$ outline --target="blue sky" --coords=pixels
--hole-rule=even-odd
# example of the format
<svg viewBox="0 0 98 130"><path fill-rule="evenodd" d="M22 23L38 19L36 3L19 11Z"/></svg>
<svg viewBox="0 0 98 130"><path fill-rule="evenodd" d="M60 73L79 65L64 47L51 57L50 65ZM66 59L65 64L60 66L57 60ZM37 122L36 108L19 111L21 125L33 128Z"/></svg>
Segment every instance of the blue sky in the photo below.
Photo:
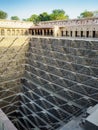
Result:
<svg viewBox="0 0 98 130"><path fill-rule="evenodd" d="M2 10L8 13L10 19L11 16L15 16L16 15L22 19L23 18L27 18L31 16L33 14L39 14L46 11L46 12L50 13L53 11L51 10L58 9L63 9L66 13L67 14L68 14L70 18L78 18L76 17L80 15L79 14L85 10L93 11L98 10L98 0L0 0L0 10Z"/></svg>

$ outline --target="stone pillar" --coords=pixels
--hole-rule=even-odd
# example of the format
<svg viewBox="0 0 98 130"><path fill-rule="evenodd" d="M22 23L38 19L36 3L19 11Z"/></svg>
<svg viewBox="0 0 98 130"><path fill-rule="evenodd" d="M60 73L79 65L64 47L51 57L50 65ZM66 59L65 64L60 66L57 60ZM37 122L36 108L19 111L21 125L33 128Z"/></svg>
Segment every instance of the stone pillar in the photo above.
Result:
<svg viewBox="0 0 98 130"><path fill-rule="evenodd" d="M12 29L10 29L10 34L12 37Z"/></svg>
<svg viewBox="0 0 98 130"><path fill-rule="evenodd" d="M30 29L29 31L29 35L32 35L32 31L34 31ZM22 29L21 31L21 36L22 34Z"/></svg>
<svg viewBox="0 0 98 130"><path fill-rule="evenodd" d="M42 36L44 36L44 29L42 29Z"/></svg>
<svg viewBox="0 0 98 130"><path fill-rule="evenodd" d="M88 32L90 33L90 37L93 37L93 31Z"/></svg>
<svg viewBox="0 0 98 130"><path fill-rule="evenodd" d="M59 36L59 31L60 31L58 26L55 26L53 30L53 36L55 37Z"/></svg>
<svg viewBox="0 0 98 130"><path fill-rule="evenodd" d="M35 36L35 29L33 31Z"/></svg>
<svg viewBox="0 0 98 130"><path fill-rule="evenodd" d="M19 35L19 30L17 28L16 33L16 35ZM26 32L26 31L25 30L25 32Z"/></svg>
<svg viewBox="0 0 98 130"><path fill-rule="evenodd" d="M26 33L27 36L29 33L27 28ZM20 34L20 29L19 31L19 36Z"/></svg>
<svg viewBox="0 0 98 130"><path fill-rule="evenodd" d="M72 37L75 37L75 30L73 30L73 34Z"/></svg>
<svg viewBox="0 0 98 130"><path fill-rule="evenodd" d="M12 35L15 35L15 30L13 28L12 33Z"/></svg>
<svg viewBox="0 0 98 130"><path fill-rule="evenodd" d="M16 28L15 30L15 37L16 35ZM23 34L24 36L24 32L23 30Z"/></svg>
<svg viewBox="0 0 98 130"><path fill-rule="evenodd" d="M89 37L92 37L92 33L93 34L91 30L89 32Z"/></svg>
<svg viewBox="0 0 98 130"><path fill-rule="evenodd" d="M35 30L35 35L38 35L38 29Z"/></svg>
<svg viewBox="0 0 98 130"><path fill-rule="evenodd" d="M48 34L47 35L48 32L46 28L46 30L46 37Z"/></svg>
<svg viewBox="0 0 98 130"><path fill-rule="evenodd" d="M84 30L83 33L84 37L86 37L86 30Z"/></svg>
<svg viewBox="0 0 98 130"><path fill-rule="evenodd" d="M77 32L77 36L80 37L81 37L81 31L79 29Z"/></svg>
<svg viewBox="0 0 98 130"><path fill-rule="evenodd" d="M2 35L6 36L7 34L7 29L4 29L4 34Z"/></svg>
<svg viewBox="0 0 98 130"><path fill-rule="evenodd" d="M23 30L21 30L21 35L23 35ZM29 33L30 35L30 30Z"/></svg>
<svg viewBox="0 0 98 130"><path fill-rule="evenodd" d="M96 34L96 38L98 38L98 32L97 30L95 36Z"/></svg>

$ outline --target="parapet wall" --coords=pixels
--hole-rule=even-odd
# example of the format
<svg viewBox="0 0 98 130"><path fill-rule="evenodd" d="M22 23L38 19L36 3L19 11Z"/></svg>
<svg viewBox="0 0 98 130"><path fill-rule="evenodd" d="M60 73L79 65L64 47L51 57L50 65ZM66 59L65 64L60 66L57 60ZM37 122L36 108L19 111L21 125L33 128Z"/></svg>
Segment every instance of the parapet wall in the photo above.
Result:
<svg viewBox="0 0 98 130"><path fill-rule="evenodd" d="M51 35L50 31L52 27L53 29L52 28L53 33L52 33L53 35L52 36L57 37L57 36L68 37L89 37L98 38L98 19L97 17L93 17L91 18L84 18L80 19L64 20L58 20L48 21L44 21L39 23L39 26L34 27L30 28L32 29L32 35L45 35L49 36L50 34L50 37Z"/></svg>
<svg viewBox="0 0 98 130"><path fill-rule="evenodd" d="M98 24L98 17L91 17L93 18L89 18L75 19L63 20L59 20L47 21L43 21L38 24L41 25L47 25L45 26L51 25L55 25L63 27L64 26L70 26L68 27L73 26L87 25L85 26L90 25L94 25Z"/></svg>
<svg viewBox="0 0 98 130"><path fill-rule="evenodd" d="M22 28L20 29L24 28L28 28L27 29L33 26L34 26L33 22L28 22L15 20L1 20L0 18L0 27L2 28L6 28L4 27L9 28Z"/></svg>
<svg viewBox="0 0 98 130"><path fill-rule="evenodd" d="M13 20L0 20L0 35L3 36L16 36L25 35L29 35L29 28L33 27L34 26L33 22L28 22Z"/></svg>

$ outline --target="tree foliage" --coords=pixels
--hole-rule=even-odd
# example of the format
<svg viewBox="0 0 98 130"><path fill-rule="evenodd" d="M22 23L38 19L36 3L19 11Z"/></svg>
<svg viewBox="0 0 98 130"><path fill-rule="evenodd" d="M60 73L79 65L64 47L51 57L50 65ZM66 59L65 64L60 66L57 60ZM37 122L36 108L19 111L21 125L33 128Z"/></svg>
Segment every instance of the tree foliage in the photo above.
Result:
<svg viewBox="0 0 98 130"><path fill-rule="evenodd" d="M29 18L28 17L27 21L31 21L35 23L40 22L38 21L43 21L56 20L62 20L70 18L68 17L70 16L66 15L64 10L60 9L57 9L53 10L51 14L49 14L46 12L44 12L38 15L34 14Z"/></svg>
<svg viewBox="0 0 98 130"><path fill-rule="evenodd" d="M18 16L13 16L12 15L11 20L20 20Z"/></svg>
<svg viewBox="0 0 98 130"><path fill-rule="evenodd" d="M34 14L30 16L31 17L27 19L27 21L31 21L35 23L36 23L40 20L39 19L38 15Z"/></svg>
<svg viewBox="0 0 98 130"><path fill-rule="evenodd" d="M53 20L64 20L69 18L69 16L65 14L65 11L61 9L56 9L52 11L52 14L50 14L50 19Z"/></svg>
<svg viewBox="0 0 98 130"><path fill-rule="evenodd" d="M81 18L92 17L94 16L94 12L93 11L89 11L85 10L86 11L82 12L78 18Z"/></svg>
<svg viewBox="0 0 98 130"><path fill-rule="evenodd" d="M41 13L38 17L39 17L39 21L49 21L50 19L50 15L46 12Z"/></svg>
<svg viewBox="0 0 98 130"><path fill-rule="evenodd" d="M0 11L0 19L6 19L8 17L7 13L1 10Z"/></svg>

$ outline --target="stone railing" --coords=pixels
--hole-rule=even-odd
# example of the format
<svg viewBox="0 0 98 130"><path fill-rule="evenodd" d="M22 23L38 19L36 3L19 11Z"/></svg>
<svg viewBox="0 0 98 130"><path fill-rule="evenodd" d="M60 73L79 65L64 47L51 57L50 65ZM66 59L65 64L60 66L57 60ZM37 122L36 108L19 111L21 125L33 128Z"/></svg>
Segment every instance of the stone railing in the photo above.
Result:
<svg viewBox="0 0 98 130"><path fill-rule="evenodd" d="M22 21L8 20L0 20L0 27L14 28L29 28L35 25L32 24L34 23L32 22L26 22Z"/></svg>
<svg viewBox="0 0 98 130"><path fill-rule="evenodd" d="M46 25L44 26L51 25L64 26L71 26L84 25L93 25L91 24L95 25L98 24L98 18L87 18L85 19L79 19L67 20L63 20L49 21L45 22L44 20L44 22L40 22L39 25Z"/></svg>

